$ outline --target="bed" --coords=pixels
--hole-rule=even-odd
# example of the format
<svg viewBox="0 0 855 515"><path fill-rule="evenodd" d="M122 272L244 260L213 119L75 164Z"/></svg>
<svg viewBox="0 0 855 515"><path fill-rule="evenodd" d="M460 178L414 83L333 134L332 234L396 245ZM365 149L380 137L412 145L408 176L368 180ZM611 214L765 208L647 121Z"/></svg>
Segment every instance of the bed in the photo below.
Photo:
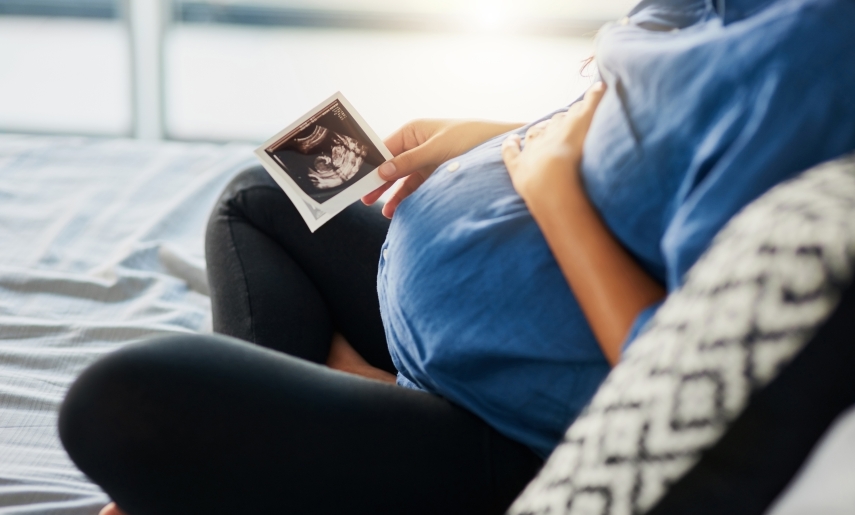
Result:
<svg viewBox="0 0 855 515"><path fill-rule="evenodd" d="M207 215L222 188L233 175L254 160L249 146L139 142L128 140L0 135L0 513L94 514L106 501L105 495L74 468L61 447L56 434L56 410L68 386L86 364L124 344L157 334L210 330L210 312L204 268L203 237Z"/></svg>
<svg viewBox="0 0 855 515"><path fill-rule="evenodd" d="M203 251L204 228L210 208L229 179L254 160L250 146L145 142L88 138L0 135L0 514L96 514L108 498L72 465L59 443L56 431L56 410L68 386L87 364L120 346L148 337L165 333L210 331L210 314ZM855 411L850 411L837 425L771 515L807 514L821 502L825 513L855 513L855 467Z"/></svg>

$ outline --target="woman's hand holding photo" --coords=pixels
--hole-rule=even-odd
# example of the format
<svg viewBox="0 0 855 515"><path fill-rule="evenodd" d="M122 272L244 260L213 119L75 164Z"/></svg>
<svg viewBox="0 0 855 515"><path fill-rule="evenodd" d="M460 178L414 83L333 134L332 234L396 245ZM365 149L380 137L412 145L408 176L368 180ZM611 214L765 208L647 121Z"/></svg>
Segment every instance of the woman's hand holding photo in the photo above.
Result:
<svg viewBox="0 0 855 515"><path fill-rule="evenodd" d="M370 205L377 201L382 194L394 186L395 190L384 206L382 212L387 218L391 218L400 202L414 191L444 162L460 155L491 138L522 126L522 123L507 123L467 120L454 120L426 119L409 122L394 133L384 142L395 158L381 165L379 169L380 176L389 182L361 199L365 204Z"/></svg>

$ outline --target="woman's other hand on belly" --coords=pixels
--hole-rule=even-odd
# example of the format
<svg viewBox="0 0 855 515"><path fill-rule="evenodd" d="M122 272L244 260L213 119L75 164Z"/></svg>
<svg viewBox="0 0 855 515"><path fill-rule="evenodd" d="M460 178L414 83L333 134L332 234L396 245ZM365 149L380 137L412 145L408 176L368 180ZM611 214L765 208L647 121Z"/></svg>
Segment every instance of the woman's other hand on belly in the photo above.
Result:
<svg viewBox="0 0 855 515"><path fill-rule="evenodd" d="M596 109L605 92L605 84L600 82L591 87L583 100L572 105L569 109L530 127L525 134L524 151L521 147L522 142L518 135L512 134L504 142L502 150L504 159L514 187L530 208L535 201L541 201L552 193L563 188L579 189L581 185L578 174L584 142L592 121Z"/></svg>
<svg viewBox="0 0 855 515"><path fill-rule="evenodd" d="M542 233L566 280L577 300L605 356L612 365L620 359L622 345L639 313L664 298L664 288L642 268L608 229L587 197L579 173L583 146L596 109L605 92L605 86L601 82L590 89L584 100L572 106L567 112L530 128L526 135L524 150L518 137L512 135L503 144L503 156L514 187L523 199Z"/></svg>
<svg viewBox="0 0 855 515"><path fill-rule="evenodd" d="M383 214L390 219L400 202L421 186L440 164L459 155L496 136L521 127L522 123L508 123L466 120L442 120L426 119L409 122L386 139L385 144L395 157L379 167L380 176L388 182L383 186L363 197L363 202L368 205L373 204L386 191L394 186L395 190L384 206Z"/></svg>

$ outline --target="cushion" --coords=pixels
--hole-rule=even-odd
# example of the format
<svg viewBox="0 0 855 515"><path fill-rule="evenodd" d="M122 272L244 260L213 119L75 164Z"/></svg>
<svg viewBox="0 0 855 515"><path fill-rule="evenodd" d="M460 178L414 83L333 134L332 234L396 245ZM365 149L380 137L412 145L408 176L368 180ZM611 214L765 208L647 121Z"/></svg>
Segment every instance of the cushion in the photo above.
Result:
<svg viewBox="0 0 855 515"><path fill-rule="evenodd" d="M583 414L572 424L542 470L510 508L510 514L580 514L763 513L793 477L815 443L839 413L855 402L855 383L850 379L855 360L855 290L850 286L855 264L855 154L814 168L769 191L734 217L688 274L683 287L671 294L595 395Z"/></svg>

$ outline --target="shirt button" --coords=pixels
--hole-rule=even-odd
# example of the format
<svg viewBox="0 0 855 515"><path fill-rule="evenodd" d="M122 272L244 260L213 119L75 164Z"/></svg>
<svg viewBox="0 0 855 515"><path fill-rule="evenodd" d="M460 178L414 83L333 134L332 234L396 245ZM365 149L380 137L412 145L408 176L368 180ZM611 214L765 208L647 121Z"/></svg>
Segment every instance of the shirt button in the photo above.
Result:
<svg viewBox="0 0 855 515"><path fill-rule="evenodd" d="M622 17L618 22L619 25L624 26L628 25L630 21L630 18L628 17Z"/></svg>
<svg viewBox="0 0 855 515"><path fill-rule="evenodd" d="M383 259L386 260L388 259L388 248L384 248L386 249L383 249L382 254Z"/></svg>
<svg viewBox="0 0 855 515"><path fill-rule="evenodd" d="M456 161L451 163L447 166L447 171L451 173L457 171L460 167L460 162Z"/></svg>

